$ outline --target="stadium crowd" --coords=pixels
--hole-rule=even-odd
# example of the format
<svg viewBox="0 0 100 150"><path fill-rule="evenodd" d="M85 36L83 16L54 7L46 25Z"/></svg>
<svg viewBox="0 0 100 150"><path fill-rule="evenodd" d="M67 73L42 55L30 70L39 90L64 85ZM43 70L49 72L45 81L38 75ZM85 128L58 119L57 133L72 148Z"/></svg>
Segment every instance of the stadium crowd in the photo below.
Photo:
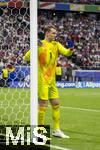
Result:
<svg viewBox="0 0 100 150"><path fill-rule="evenodd" d="M75 46L75 52L71 62L69 64L69 60L65 57L60 56L58 60L58 63L61 64L62 67L65 67L71 65L74 67L75 66L77 66L83 69L100 69L100 27L99 29L100 24L100 20L97 16L96 14L85 14L71 13L57 12L45 12L41 11L39 14L38 21L39 26L38 28L40 33L44 32L43 31L44 26L49 23L50 23L56 26L58 30L59 34L57 38L64 46L67 46L66 41L70 39L73 40L74 40Z"/></svg>
<svg viewBox="0 0 100 150"><path fill-rule="evenodd" d="M69 39L74 40L75 46L75 52L71 62L70 60L69 62L68 58L60 56L58 60L58 64L59 64L63 67L69 66L76 67L76 66L83 69L100 69L100 22L99 15L95 14L87 14L75 13L71 13L48 11L39 11L38 18L38 32L41 33L43 32L43 29L46 24L50 23L56 26L59 32L57 39L58 40L65 46L67 46L66 41ZM23 65L26 63L24 62L23 61L23 56L29 48L30 46L30 31L29 33L30 28L29 19L30 19L29 14L29 9L27 8L22 8L19 10L15 8L12 11L9 9L0 10L1 11L0 20L0 32L1 30L0 39L0 66L4 65L5 63L10 64L8 63L12 63L15 65Z"/></svg>
<svg viewBox="0 0 100 150"><path fill-rule="evenodd" d="M58 2L69 3L82 4L91 4L100 5L100 0L41 0L39 1L46 2Z"/></svg>
<svg viewBox="0 0 100 150"><path fill-rule="evenodd" d="M0 66L1 66L7 63L7 64L12 63L15 65L18 65L23 64L23 56L29 47L30 39L30 23L29 10L28 6L27 8L22 7L21 9L13 8L14 9L7 8L3 8L5 9L0 8Z"/></svg>

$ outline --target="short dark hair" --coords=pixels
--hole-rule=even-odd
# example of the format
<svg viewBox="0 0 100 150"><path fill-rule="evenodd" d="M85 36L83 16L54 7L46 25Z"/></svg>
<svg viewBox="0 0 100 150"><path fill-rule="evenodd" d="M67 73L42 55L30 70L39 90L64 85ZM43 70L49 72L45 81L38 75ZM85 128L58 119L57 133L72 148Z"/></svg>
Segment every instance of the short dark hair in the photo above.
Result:
<svg viewBox="0 0 100 150"><path fill-rule="evenodd" d="M53 25L48 25L44 27L44 35L46 32L50 32L50 31L52 28L56 30L57 30L55 26Z"/></svg>

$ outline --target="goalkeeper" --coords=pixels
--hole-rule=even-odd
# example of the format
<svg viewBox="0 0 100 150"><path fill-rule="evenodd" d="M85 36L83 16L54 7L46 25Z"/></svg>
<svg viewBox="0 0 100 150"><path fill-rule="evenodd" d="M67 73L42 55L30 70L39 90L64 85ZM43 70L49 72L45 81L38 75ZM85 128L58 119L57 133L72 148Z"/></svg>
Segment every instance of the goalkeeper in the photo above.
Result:
<svg viewBox="0 0 100 150"><path fill-rule="evenodd" d="M44 28L45 39L41 41L41 44L39 41L38 54L38 98L39 98L38 123L40 125L44 125L45 119L45 115L48 104L48 100L52 106L52 111L53 125L54 131L53 129L52 135L57 137L64 138L69 138L69 136L65 135L60 129L60 103L59 99L58 90L56 86L55 76L57 61L57 59L60 53L61 54L67 56L71 56L73 52L73 43L69 43L69 46L72 47L67 49L62 46L59 42L55 41L55 37L57 36L57 31L55 27L56 26L49 25ZM26 59L27 60L30 54L30 50L29 52L27 52L25 57Z"/></svg>

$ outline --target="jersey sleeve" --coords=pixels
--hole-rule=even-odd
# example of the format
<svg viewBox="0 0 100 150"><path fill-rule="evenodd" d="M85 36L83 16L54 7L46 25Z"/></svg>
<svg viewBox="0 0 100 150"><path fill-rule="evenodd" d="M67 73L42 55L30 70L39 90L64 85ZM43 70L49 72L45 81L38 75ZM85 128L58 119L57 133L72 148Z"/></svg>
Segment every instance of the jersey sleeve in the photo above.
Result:
<svg viewBox="0 0 100 150"><path fill-rule="evenodd" d="M30 50L25 54L24 59L25 61L30 62Z"/></svg>
<svg viewBox="0 0 100 150"><path fill-rule="evenodd" d="M69 47L68 49L63 46L63 45L58 42L57 44L58 46L58 50L60 54L67 56L71 56L73 53L73 52Z"/></svg>

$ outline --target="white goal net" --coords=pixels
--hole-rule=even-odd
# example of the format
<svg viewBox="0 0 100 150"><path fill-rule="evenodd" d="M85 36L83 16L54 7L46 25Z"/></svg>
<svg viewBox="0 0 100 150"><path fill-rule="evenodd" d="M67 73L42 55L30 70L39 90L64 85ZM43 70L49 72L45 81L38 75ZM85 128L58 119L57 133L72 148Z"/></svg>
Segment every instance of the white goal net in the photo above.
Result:
<svg viewBox="0 0 100 150"><path fill-rule="evenodd" d="M30 124L30 87L29 89L30 83L30 65L25 62L24 63L23 57L30 47L30 2L27 0L0 0L0 125L12 125L16 124L19 125L23 124L25 125Z"/></svg>

